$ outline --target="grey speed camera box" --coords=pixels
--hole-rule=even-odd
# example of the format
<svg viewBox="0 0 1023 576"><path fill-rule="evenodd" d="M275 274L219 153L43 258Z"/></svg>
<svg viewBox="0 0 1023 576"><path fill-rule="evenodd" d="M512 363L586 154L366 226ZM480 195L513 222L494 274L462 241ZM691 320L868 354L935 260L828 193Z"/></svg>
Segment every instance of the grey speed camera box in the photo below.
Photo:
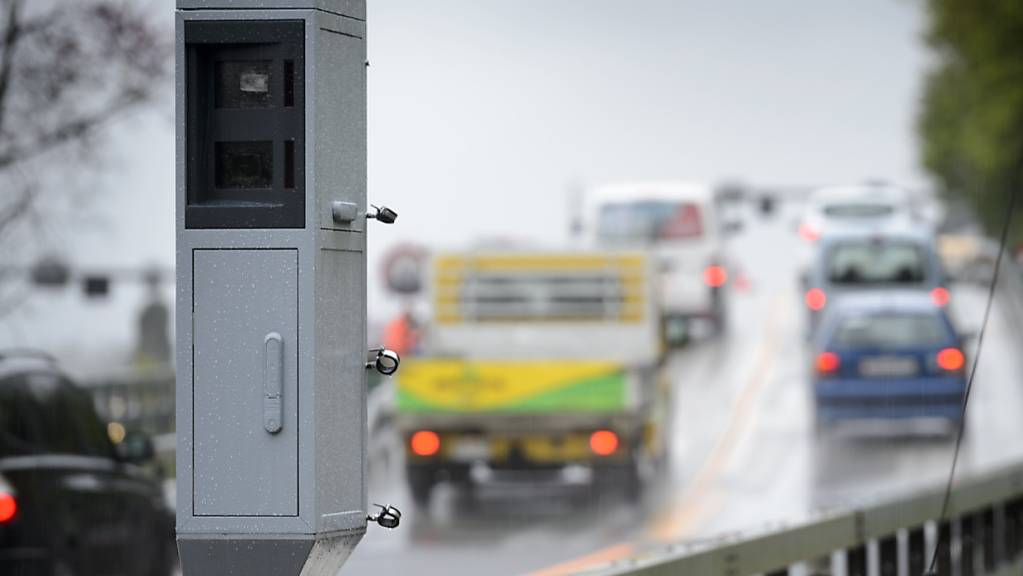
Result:
<svg viewBox="0 0 1023 576"><path fill-rule="evenodd" d="M334 574L365 531L367 514L365 457L366 271L365 217L335 219L336 205L366 211L366 165L365 0L178 0L176 24L177 96L177 532L184 575Z"/></svg>

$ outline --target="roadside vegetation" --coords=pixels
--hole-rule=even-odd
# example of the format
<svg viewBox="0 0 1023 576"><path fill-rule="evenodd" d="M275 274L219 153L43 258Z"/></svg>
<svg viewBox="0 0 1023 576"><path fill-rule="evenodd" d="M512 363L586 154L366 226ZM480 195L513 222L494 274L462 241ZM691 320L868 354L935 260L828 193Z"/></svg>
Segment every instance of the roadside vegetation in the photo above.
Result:
<svg viewBox="0 0 1023 576"><path fill-rule="evenodd" d="M964 198L990 233L996 236L1003 223L1010 193L1023 185L1023 2L996 0L928 0L929 24L926 38L936 57L936 65L927 78L918 130L922 143L923 163L949 198ZM1018 250L1023 246L1023 227L1015 226L1010 242ZM1020 202L1015 210L1023 210Z"/></svg>

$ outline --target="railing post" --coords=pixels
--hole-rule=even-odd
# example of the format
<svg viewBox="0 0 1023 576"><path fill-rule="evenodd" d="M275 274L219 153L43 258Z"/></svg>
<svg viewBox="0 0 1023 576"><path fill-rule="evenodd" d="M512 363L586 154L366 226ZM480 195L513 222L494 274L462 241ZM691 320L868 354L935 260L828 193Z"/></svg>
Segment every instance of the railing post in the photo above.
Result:
<svg viewBox="0 0 1023 576"><path fill-rule="evenodd" d="M851 548L846 551L847 567L847 572L848 576L867 576L867 552L866 545L861 545Z"/></svg>
<svg viewBox="0 0 1023 576"><path fill-rule="evenodd" d="M951 525L949 521L944 521L938 526L936 543L937 549L937 572L939 576L951 576L952 572L951 551Z"/></svg>
<svg viewBox="0 0 1023 576"><path fill-rule="evenodd" d="M880 540L878 545L879 551L879 558L880 576L897 576L898 572L898 543L896 535L891 535Z"/></svg>
<svg viewBox="0 0 1023 576"><path fill-rule="evenodd" d="M1009 554L1006 540L1007 518L1005 502L993 505L994 526L993 535L995 554L997 564L1000 565L1009 561Z"/></svg>
<svg viewBox="0 0 1023 576"><path fill-rule="evenodd" d="M975 547L976 533L976 525L975 514L963 515L959 520L959 530L960 552L959 556L960 576L974 576L976 573L975 567L976 545Z"/></svg>
<svg viewBox="0 0 1023 576"><path fill-rule="evenodd" d="M925 530L923 526L918 526L908 530L908 564L910 576L919 576L923 574L927 567Z"/></svg>
<svg viewBox="0 0 1023 576"><path fill-rule="evenodd" d="M1010 502L1005 506L1004 510L1005 528L1004 532L1005 560L1011 562L1015 560L1019 554L1020 550L1021 520L1021 512L1023 512L1023 500L1016 499Z"/></svg>
<svg viewBox="0 0 1023 576"><path fill-rule="evenodd" d="M979 514L978 518L980 522L981 537L982 565L985 574L994 571L999 561L999 556L996 544L996 527L995 512L993 508L987 508Z"/></svg>

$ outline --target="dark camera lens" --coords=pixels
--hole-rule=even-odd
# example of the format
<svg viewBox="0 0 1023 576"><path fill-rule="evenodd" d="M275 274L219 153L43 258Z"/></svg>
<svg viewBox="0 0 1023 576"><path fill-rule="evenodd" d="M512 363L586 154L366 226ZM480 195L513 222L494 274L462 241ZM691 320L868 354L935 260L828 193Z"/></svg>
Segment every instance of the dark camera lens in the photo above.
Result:
<svg viewBox="0 0 1023 576"><path fill-rule="evenodd" d="M272 87L271 62L266 59L256 61L224 61L216 63L216 90L215 95L217 108L260 108L272 106Z"/></svg>
<svg viewBox="0 0 1023 576"><path fill-rule="evenodd" d="M377 367L378 371L385 375L390 375L397 371L399 363L399 360L396 355L381 353L377 359Z"/></svg>
<svg viewBox="0 0 1023 576"><path fill-rule="evenodd" d="M273 144L269 140L260 142L216 142L215 184L217 188L225 189L252 188L271 188L273 175Z"/></svg>

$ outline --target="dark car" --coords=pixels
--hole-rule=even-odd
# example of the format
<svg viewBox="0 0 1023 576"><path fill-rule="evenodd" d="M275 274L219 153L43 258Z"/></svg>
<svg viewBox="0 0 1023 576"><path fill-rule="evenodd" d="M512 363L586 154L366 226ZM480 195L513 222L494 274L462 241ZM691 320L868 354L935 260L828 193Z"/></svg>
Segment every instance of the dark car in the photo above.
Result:
<svg viewBox="0 0 1023 576"><path fill-rule="evenodd" d="M137 465L152 456L152 446L144 437L128 434L116 447L109 438L106 426L96 413L90 396L71 382L48 359L0 354L0 575L165 575L174 570L173 516L165 501L160 482Z"/></svg>
<svg viewBox="0 0 1023 576"><path fill-rule="evenodd" d="M911 293L846 295L832 306L823 320L814 343L813 383L818 431L840 420L876 419L936 419L956 424L961 420L966 381L965 377L966 361L961 340L944 308L934 304L927 294Z"/></svg>
<svg viewBox="0 0 1023 576"><path fill-rule="evenodd" d="M808 311L808 329L812 335L825 309L846 294L901 292L913 291L927 294L935 305L944 306L948 304L950 294L945 286L945 277L932 233L920 228L889 230L881 232L849 231L831 233L820 237L817 253L805 279L804 298Z"/></svg>

